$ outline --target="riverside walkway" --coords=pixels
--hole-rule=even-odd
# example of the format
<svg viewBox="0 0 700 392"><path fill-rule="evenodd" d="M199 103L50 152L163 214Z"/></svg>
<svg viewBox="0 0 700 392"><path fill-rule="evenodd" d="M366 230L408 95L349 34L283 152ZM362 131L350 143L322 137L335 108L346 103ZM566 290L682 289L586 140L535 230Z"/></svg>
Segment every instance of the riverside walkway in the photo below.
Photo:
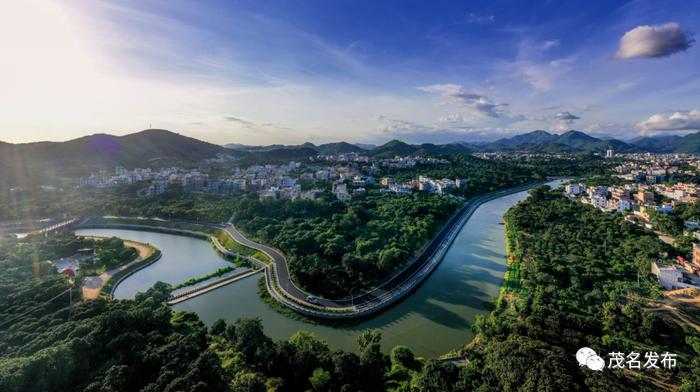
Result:
<svg viewBox="0 0 700 392"><path fill-rule="evenodd" d="M218 251L227 256L233 256L246 259L259 268L245 276L228 277L208 284L203 288L194 288L191 294L171 298L170 303L177 303L247 277L261 271L265 273L265 283L270 296L283 305L297 312L311 317L327 319L346 319L364 317L388 307L408 294L425 280L441 261L462 227L482 204L507 195L524 191L546 181L538 181L477 196L467 201L439 232L406 267L374 288L351 298L331 299L317 297L313 302L309 301L310 293L306 292L295 285L290 276L286 258L282 252L267 245L250 240L233 225L230 220L226 224L209 226L223 230L235 241L245 246L258 250L269 257L271 262L267 263L252 257L237 254L226 249L214 236L198 231L132 224L83 224L78 226L95 228L102 227L150 230L175 234L195 236L210 240Z"/></svg>
<svg viewBox="0 0 700 392"><path fill-rule="evenodd" d="M190 299L227 285L254 275L262 271L262 269L253 269L231 276L215 280L204 285L198 286L179 294L172 296L170 300L167 302L170 306Z"/></svg>
<svg viewBox="0 0 700 392"><path fill-rule="evenodd" d="M479 206L486 202L514 193L521 192L545 181L538 181L507 189L489 193L472 198L450 219L436 236L424 247L419 255L405 268L375 288L352 298L336 299L316 298L313 304L308 301L310 294L295 285L291 279L286 259L280 251L266 245L255 242L247 238L229 221L225 229L235 241L264 253L273 261L264 269L267 288L273 298L284 305L300 313L313 317L335 319L362 317L378 311L390 305L405 296L418 286L438 265L461 229Z"/></svg>

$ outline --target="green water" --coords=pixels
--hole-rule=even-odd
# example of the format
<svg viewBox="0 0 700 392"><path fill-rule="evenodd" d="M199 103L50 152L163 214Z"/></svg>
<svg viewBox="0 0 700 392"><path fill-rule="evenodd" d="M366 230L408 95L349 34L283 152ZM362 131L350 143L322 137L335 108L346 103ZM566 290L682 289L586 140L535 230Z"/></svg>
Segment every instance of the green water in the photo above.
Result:
<svg viewBox="0 0 700 392"><path fill-rule="evenodd" d="M370 328L380 328L383 338L383 346L386 351L401 343L412 348L416 354L431 357L443 354L470 341L473 336L470 328L476 316L488 312L484 304L498 296L500 285L506 270L505 249L503 228L500 224L503 215L507 209L527 196L526 191L497 199L480 206L462 229L441 263L434 272L416 291L394 306L370 319L352 325L332 326L312 324L288 318L275 311L259 298L257 285L258 275L218 289L174 306L173 309L197 312L208 325L220 317L231 323L241 317L258 317L262 320L266 333L274 339L287 339L298 330L308 330L327 341L333 349L356 350L356 338L360 331ZM178 237L178 257L197 263L216 254L204 241L187 237ZM177 272L169 268L161 268L163 281ZM205 243L209 256L203 256L195 243ZM172 251L161 242L164 261ZM148 233L149 236L173 237L166 234ZM122 284L128 284L131 279L141 280L138 273ZM81 233L90 234L96 230L88 230ZM156 237L151 237L151 242L156 244Z"/></svg>
<svg viewBox="0 0 700 392"><path fill-rule="evenodd" d="M76 235L90 235L108 237L114 236L124 239L151 244L162 251L161 259L130 276L116 287L114 297L118 299L132 298L137 292L144 292L154 285L158 280L174 285L184 282L193 277L201 277L218 269L232 264L221 257L213 249L209 242L201 239L176 235L142 231L115 229L86 229L76 231Z"/></svg>

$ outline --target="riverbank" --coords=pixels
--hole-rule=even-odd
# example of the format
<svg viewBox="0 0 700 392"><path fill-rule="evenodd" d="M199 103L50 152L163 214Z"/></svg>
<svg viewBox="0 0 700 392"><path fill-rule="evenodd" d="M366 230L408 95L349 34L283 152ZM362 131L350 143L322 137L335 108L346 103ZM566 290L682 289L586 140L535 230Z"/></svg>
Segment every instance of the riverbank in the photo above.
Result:
<svg viewBox="0 0 700 392"><path fill-rule="evenodd" d="M215 251L210 242L201 240L205 237L184 236L171 232L167 233L151 230L140 230L121 228L96 228L91 229L81 228L76 231L76 235L86 235L113 236L127 240L150 244L162 251L162 258L133 274L127 279L122 280L120 284L114 286L114 298L121 299L131 298L138 292L145 292L157 282L162 281L170 285L175 286L193 278L198 278L211 273L221 268L233 266L231 262Z"/></svg>
<svg viewBox="0 0 700 392"><path fill-rule="evenodd" d="M261 291L260 279L252 277L173 306L174 310L196 312L206 324L210 325L221 317L228 323L233 323L240 318L260 318L265 328L265 333L276 340L286 340L298 330L309 331L328 342L331 348L357 352L356 340L359 333L368 329L379 329L382 333L382 350L387 353L397 345L408 345L418 357L435 358L470 341L474 335L471 329L477 315L487 315L493 308L493 302L499 295L502 280L506 270L506 258L503 227L500 223L507 209L527 197L527 191L507 195L482 204L460 230L439 264L427 279L409 295L389 307L366 318L341 321L311 320L274 301L271 305L260 297L267 292L263 278Z"/></svg>
<svg viewBox="0 0 700 392"><path fill-rule="evenodd" d="M237 242L259 250L268 255L274 263L265 269L266 285L272 297L283 305L308 317L333 320L367 317L390 306L410 293L424 281L438 265L457 234L479 206L489 201L525 190L543 182L538 181L481 195L470 199L423 248L418 256L398 273L388 279L379 286L350 299L332 300L325 298L316 298L313 303L309 303L310 294L297 287L291 279L286 258L278 251L265 245L257 243L246 238L232 225L226 229Z"/></svg>
<svg viewBox="0 0 700 392"><path fill-rule="evenodd" d="M84 278L82 290L83 299L92 300L99 297L104 287L114 276L123 271L132 269L137 265L145 260L149 259L157 250L153 247L147 244L128 240L122 240L125 247L135 248L138 253L136 258L130 262L123 265L104 272L97 276L89 276ZM107 237L93 236L86 236L86 238L103 239Z"/></svg>

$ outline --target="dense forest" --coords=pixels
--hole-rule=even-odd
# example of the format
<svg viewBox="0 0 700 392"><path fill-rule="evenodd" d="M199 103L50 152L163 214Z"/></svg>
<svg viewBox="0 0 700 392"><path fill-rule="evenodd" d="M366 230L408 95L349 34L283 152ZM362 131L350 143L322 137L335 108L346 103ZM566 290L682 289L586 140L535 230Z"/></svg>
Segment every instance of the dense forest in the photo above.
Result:
<svg viewBox="0 0 700 392"><path fill-rule="evenodd" d="M679 235L683 233L684 229L684 221L700 221L700 202L697 202L689 204L679 204L673 207L671 211L667 213L662 213L654 211L648 211L649 214L652 221L660 231L673 235Z"/></svg>
<svg viewBox="0 0 700 392"><path fill-rule="evenodd" d="M4 264L1 270L4 277L0 286L0 390L8 392L95 391L214 391L252 392L277 391L406 391L411 390L442 391L447 383L465 386L468 375L449 363L416 358L408 347L398 346L388 356L380 351L381 334L368 329L359 335L357 353L330 350L326 343L303 331L298 332L285 341L274 341L265 335L259 319L241 319L230 325L219 319L208 329L196 314L172 311L165 303L171 288L160 282L146 293L138 294L134 300L111 301L102 299L77 303L79 290L73 289L73 303L71 307L67 277L49 274L26 274L8 270Z"/></svg>
<svg viewBox="0 0 700 392"><path fill-rule="evenodd" d="M534 180L544 179L549 176L564 177L568 176L599 175L605 174L610 163L588 154L584 154L571 159L540 158L527 161L504 159L496 161L483 160L466 154L451 154L443 157L449 160L450 164L435 165L419 164L409 169L396 169L386 170L383 174L402 181L408 180L423 175L433 178L466 179L466 186L461 189L456 189L454 193L467 197L473 196Z"/></svg>
<svg viewBox="0 0 700 392"><path fill-rule="evenodd" d="M163 195L148 197L136 197L136 190L145 185L139 184L117 188L98 189L86 187L77 188L73 186L78 179L63 179L62 186L48 189L37 187L29 187L20 191L11 192L0 184L0 221L33 218L38 219L50 217L104 215L157 217L167 219L180 219L218 223L226 221L230 217L232 210L230 200L239 196L228 197L211 194L201 194L183 193L181 187L171 184ZM402 181L425 175L434 178L467 179L467 187L455 190L456 194L468 197L550 176L575 176L587 174L604 174L609 163L596 157L583 155L570 159L539 159L528 161L504 160L492 161L480 159L467 154L451 154L440 157L450 160L450 164L419 164L409 169L385 169L376 176L390 176ZM213 174L226 175L227 171ZM326 183L318 185L330 186Z"/></svg>
<svg viewBox="0 0 700 392"><path fill-rule="evenodd" d="M88 248L94 250L97 257L89 260L84 260L81 264L82 269L94 274L110 269L131 261L137 257L138 253L134 248L126 247L123 240L115 237L100 239L76 236L72 233L61 232L50 236L33 236L20 240L10 236L0 238L0 263L5 273L18 274L23 276L27 273L38 275L43 275L51 272L51 267L47 261L74 255L80 249Z"/></svg>
<svg viewBox="0 0 700 392"><path fill-rule="evenodd" d="M349 297L352 293L375 284L407 264L423 244L435 235L445 222L459 208L459 203L443 197L421 193L401 197L391 194L383 194L371 189L367 196L345 203L337 202L330 194L314 201L260 200L254 195L235 199L233 203L233 222L250 235L283 251L287 257L294 280L308 291L327 297ZM390 170L382 173L400 181L412 179L422 174L434 178L467 179L467 186L452 191L465 198L543 178L549 175L566 175L576 170L572 162L577 162L584 173L596 174L604 171L604 165L599 159L587 158L580 160L555 160L543 165L539 163L494 163L463 154L448 155L451 164L419 165L412 169Z"/></svg>
<svg viewBox="0 0 700 392"><path fill-rule="evenodd" d="M467 368L471 375L472 386L498 390L658 390L656 383L682 385L682 391L697 391L700 387L700 333L688 326L678 324L672 319L647 310L647 300L660 298L659 286L650 275L650 262L664 256L669 249L655 237L624 221L620 215L603 213L589 206L571 201L545 187L537 187L531 191L530 197L511 209L506 216L510 263L507 279L496 309L487 317L480 317L474 326L478 334L471 344L460 351L471 360ZM578 366L574 355L578 349L586 346L592 348L605 358L612 352L669 352L678 354L678 366L675 371L645 370L624 372L612 370L593 372Z"/></svg>
<svg viewBox="0 0 700 392"><path fill-rule="evenodd" d="M425 242L437 233L447 219L455 213L460 203L453 199L420 193L409 196L400 196L370 191L366 197L354 199L348 203L338 202L331 194L313 201L259 200L256 195L235 200L233 219L237 226L262 241L283 250L288 259L290 270L296 282L311 292L330 297L349 297L351 289L359 290L389 276L408 262Z"/></svg>
<svg viewBox="0 0 700 392"><path fill-rule="evenodd" d="M700 333L658 313L648 311L647 301L661 298L658 286L649 274L649 263L670 250L656 238L623 221L620 215L603 213L580 203L572 202L546 187L537 187L526 200L510 210L506 216L510 263L504 290L493 312L475 322L476 339L458 352L469 361L459 368L450 362L416 358L408 347L396 346L388 356L380 351L380 333L366 330L359 335L357 353L334 350L308 332L298 332L285 341L274 341L265 335L260 320L242 319L230 324L219 320L207 328L194 313L174 312L163 303L171 288L163 283L129 301L81 301L76 287L71 305L67 278L43 269L41 259L66 255L82 244L66 239L47 237L34 243L4 237L0 249L34 249L19 259L10 252L0 253L0 391L183 391L386 391L472 391L531 390L562 391L658 390L657 385L679 385L681 391L696 391L700 385ZM574 355L581 346L593 347L602 356L614 351L668 351L678 354L678 367L673 371L657 370L593 372L578 366ZM288 220L307 219L294 216L300 207L280 204L265 207L283 209L275 213L291 215ZM346 214L333 203L321 203L330 215Z"/></svg>
<svg viewBox="0 0 700 392"><path fill-rule="evenodd" d="M0 193L0 220L17 220L29 217L43 218L50 217L95 216L109 215L134 217L138 216L220 223L229 219L231 210L229 198L211 194L203 194L183 193L179 187L173 185L162 195L150 197L137 197L135 193L139 185L129 187L101 189L89 188L68 188L51 191L42 190L38 188L16 193Z"/></svg>

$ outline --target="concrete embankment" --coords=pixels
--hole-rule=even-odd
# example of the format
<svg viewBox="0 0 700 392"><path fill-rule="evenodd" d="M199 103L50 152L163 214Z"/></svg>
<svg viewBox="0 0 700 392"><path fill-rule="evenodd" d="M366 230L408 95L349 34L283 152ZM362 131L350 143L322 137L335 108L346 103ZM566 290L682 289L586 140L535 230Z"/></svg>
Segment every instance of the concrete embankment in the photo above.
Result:
<svg viewBox="0 0 700 392"><path fill-rule="evenodd" d="M545 181L538 181L515 187L478 196L470 200L448 222L441 231L414 261L397 274L378 287L355 298L352 304L344 300L334 301L323 299L319 299L324 306L309 304L304 293L289 293L283 286L294 287L292 283L284 284L279 284L280 275L278 271L280 261L286 264L286 259L282 256L278 258L271 257L274 262L265 269L266 286L271 296L284 305L298 312L311 317L330 319L344 319L364 317L388 307L402 298L412 291L422 283L438 265L461 229L478 207L487 202L508 195L526 190ZM244 238L245 245L268 253L270 248ZM236 231L237 237L242 235ZM232 235L235 241L240 241ZM328 306L329 302L335 306Z"/></svg>
<svg viewBox="0 0 700 392"><path fill-rule="evenodd" d="M182 302L224 286L256 274L262 271L261 269L256 269L250 270L238 274L213 281L204 285L198 286L186 291L173 296L168 302L169 305L173 305Z"/></svg>

